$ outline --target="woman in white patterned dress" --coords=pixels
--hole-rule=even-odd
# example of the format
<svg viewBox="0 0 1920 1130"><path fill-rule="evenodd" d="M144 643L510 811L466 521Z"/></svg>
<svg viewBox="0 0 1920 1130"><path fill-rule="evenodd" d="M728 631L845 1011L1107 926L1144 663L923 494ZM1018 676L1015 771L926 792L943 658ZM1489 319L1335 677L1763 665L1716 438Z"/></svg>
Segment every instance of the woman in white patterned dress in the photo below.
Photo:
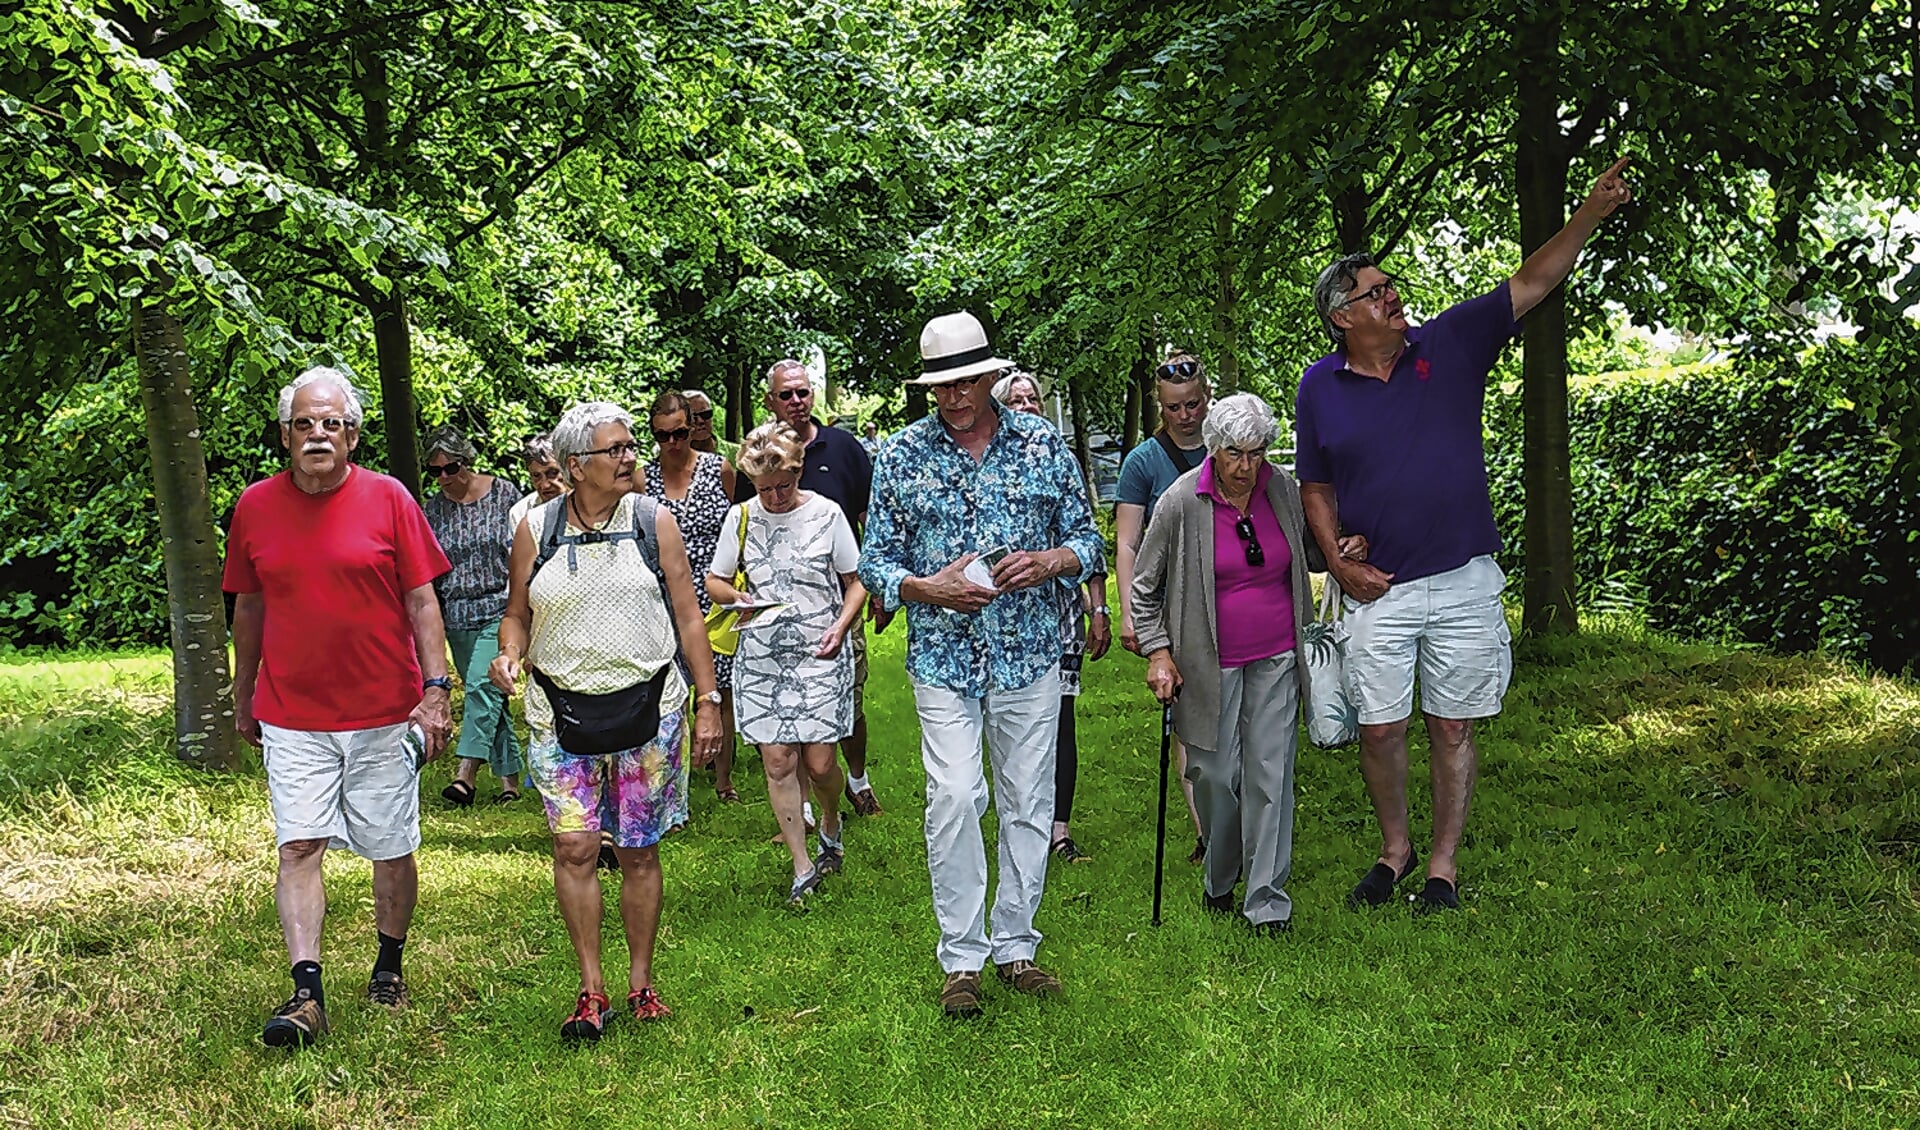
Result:
<svg viewBox="0 0 1920 1130"><path fill-rule="evenodd" d="M769 795L794 864L789 900L797 902L843 865L839 800L844 781L833 749L853 728L853 656L844 643L861 610L866 593L856 574L859 550L849 523L837 503L798 486L805 453L792 428L776 421L754 430L738 449L739 470L753 481L757 497L730 510L722 530L737 530L742 506L747 516L744 560L748 592L742 593L731 584L742 558L736 537L720 537L705 583L713 601L732 604L746 596L757 603L791 603L790 607L742 630L734 665L734 717L741 736L759 747L767 775ZM803 757L816 808L821 846L817 857L809 859L802 819L802 788L796 771Z"/></svg>

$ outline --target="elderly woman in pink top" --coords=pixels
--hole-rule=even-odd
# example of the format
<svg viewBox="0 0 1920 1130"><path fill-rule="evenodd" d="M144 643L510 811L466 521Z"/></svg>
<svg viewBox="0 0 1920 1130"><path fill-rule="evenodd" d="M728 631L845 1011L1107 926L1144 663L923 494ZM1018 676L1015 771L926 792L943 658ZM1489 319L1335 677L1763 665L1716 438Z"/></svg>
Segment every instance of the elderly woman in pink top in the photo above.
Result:
<svg viewBox="0 0 1920 1130"><path fill-rule="evenodd" d="M1290 929L1293 905L1285 888L1291 861L1297 724L1309 684L1295 649L1312 611L1308 571L1325 569L1312 538L1306 536L1298 486L1290 474L1266 462L1279 428L1271 409L1255 395L1240 394L1214 402L1202 432L1208 455L1199 466L1174 482L1162 496L1137 555L1131 595L1141 652L1149 658L1147 685L1162 703L1172 703L1174 728L1187 743L1187 768L1206 843L1203 906L1221 914L1241 913L1259 933L1283 933ZM1364 538L1342 541L1342 554L1364 559ZM1244 897L1236 901L1235 888L1245 878Z"/></svg>

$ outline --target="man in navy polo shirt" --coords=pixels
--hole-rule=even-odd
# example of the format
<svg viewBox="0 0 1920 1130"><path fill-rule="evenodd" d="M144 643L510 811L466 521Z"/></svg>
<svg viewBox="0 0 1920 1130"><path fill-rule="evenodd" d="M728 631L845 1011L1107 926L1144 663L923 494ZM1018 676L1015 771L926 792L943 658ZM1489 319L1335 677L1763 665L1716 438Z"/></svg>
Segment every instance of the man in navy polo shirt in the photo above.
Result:
<svg viewBox="0 0 1920 1130"><path fill-rule="evenodd" d="M862 534L872 486L872 461L857 437L840 428L822 423L813 416L814 396L808 369L799 360L785 359L775 362L768 371L765 404L772 413L795 430L805 450L805 461L799 481L800 488L829 498L840 506L858 538ZM854 728L840 746L848 771L847 796L855 814L863 816L879 815L882 810L866 776L867 729L862 695L868 672L867 647L864 627L857 627L850 640L855 657ZM736 476L735 502L754 497L754 485L745 475Z"/></svg>
<svg viewBox="0 0 1920 1130"><path fill-rule="evenodd" d="M1324 270L1313 288L1316 307L1338 350L1306 369L1296 398L1297 468L1307 521L1346 596L1345 680L1360 721L1362 771L1383 837L1379 859L1349 896L1349 906L1381 905L1419 863L1408 828L1406 739L1417 672L1430 747L1434 824L1426 885L1413 901L1420 911L1458 908L1456 857L1478 771L1472 721L1498 714L1511 672L1510 637L1501 601L1505 577L1491 556L1501 548L1490 500L1482 443L1486 379L1520 319L1566 278L1585 242L1606 216L1631 198L1622 158L1603 174L1564 228L1527 258L1514 276L1488 294L1460 303L1417 327L1409 327L1395 283L1366 255L1348 255ZM1371 549L1365 563L1342 559L1337 543L1342 530L1365 535Z"/></svg>

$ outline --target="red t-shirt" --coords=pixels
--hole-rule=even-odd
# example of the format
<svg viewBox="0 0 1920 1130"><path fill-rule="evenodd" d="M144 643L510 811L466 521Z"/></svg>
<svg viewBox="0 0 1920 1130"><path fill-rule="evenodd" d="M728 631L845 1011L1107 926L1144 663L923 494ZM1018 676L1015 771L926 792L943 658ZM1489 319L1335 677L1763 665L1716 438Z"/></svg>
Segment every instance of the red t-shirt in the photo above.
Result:
<svg viewBox="0 0 1920 1130"><path fill-rule="evenodd" d="M396 479L354 466L342 487L318 496L300 491L286 471L246 488L237 505L229 532L222 587L229 593L262 593L263 615L261 659L253 705L257 720L292 730L343 731L391 725L405 720L421 700L421 673L404 595L450 569L417 502Z"/></svg>

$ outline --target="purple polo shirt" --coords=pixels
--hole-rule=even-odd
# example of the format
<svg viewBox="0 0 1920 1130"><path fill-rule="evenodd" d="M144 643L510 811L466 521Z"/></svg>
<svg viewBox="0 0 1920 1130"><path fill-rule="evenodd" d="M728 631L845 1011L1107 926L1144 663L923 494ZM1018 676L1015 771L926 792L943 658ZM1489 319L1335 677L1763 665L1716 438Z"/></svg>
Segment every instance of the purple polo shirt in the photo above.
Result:
<svg viewBox="0 0 1920 1130"><path fill-rule="evenodd" d="M1407 346L1386 382L1350 371L1341 352L1327 356L1305 370L1296 398L1297 476L1300 482L1333 485L1341 527L1368 537L1370 563L1400 583L1446 572L1502 548L1490 502L1483 442L1483 408L1487 376L1516 329L1507 282L1487 294L1460 303L1407 332Z"/></svg>

